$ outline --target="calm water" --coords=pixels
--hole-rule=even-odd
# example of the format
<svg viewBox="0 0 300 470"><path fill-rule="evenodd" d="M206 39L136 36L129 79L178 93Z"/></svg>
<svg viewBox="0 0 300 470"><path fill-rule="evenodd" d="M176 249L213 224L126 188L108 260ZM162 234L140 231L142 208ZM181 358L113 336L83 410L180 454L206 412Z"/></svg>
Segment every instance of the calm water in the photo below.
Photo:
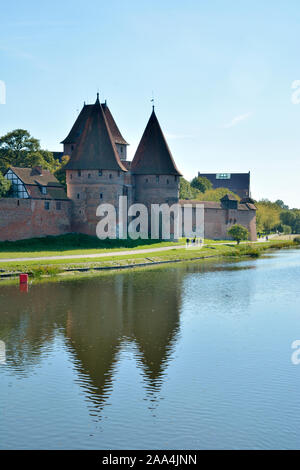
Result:
<svg viewBox="0 0 300 470"><path fill-rule="evenodd" d="M300 250L280 252L262 259L228 264L194 264L109 275L104 277L31 286L28 294L19 292L16 286L0 286L0 340L6 344L0 343L0 448L44 449L143 448L203 449L208 448L300 448L300 367L291 363L291 342L300 338Z"/></svg>

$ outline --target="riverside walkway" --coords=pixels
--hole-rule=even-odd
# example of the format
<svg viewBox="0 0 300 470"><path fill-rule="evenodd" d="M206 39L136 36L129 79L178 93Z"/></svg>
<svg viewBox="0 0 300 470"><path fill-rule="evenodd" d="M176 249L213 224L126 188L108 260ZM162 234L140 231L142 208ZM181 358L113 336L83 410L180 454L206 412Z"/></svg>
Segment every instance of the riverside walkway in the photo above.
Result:
<svg viewBox="0 0 300 470"><path fill-rule="evenodd" d="M195 246L195 248L187 248L187 244L183 245L173 245L162 247L156 248L136 249L116 251L111 251L98 253L82 254L78 255L74 254L49 256L35 257L6 258L1 258L0 263L14 262L37 261L66 260L83 259L89 259L111 257L125 256L139 254L144 254L157 253L170 250L186 249L191 249L200 248L200 246ZM224 242L203 244L201 246L224 245L236 243L232 241L228 241ZM248 241L240 243L251 243L264 242L266 241L263 237L255 242L250 242Z"/></svg>

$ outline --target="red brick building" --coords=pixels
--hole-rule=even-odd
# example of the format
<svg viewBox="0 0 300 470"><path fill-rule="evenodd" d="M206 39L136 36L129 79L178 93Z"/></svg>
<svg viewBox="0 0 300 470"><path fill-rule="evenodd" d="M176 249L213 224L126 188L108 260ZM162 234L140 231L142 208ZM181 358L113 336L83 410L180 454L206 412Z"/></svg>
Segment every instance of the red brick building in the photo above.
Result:
<svg viewBox="0 0 300 470"><path fill-rule="evenodd" d="M65 155L69 155L70 159L65 168L66 172L67 195L63 187L49 171L38 168L31 169L11 167L6 174L6 178L12 181L12 197L0 199L0 240L12 240L73 232L96 236L96 226L100 219L96 214L97 207L104 203L112 204L118 210L119 196L127 196L129 206L133 203L142 203L149 209L152 204L161 204L166 203L170 206L179 202L179 186L181 174L176 165L156 116L154 107L132 162L127 161L127 142L123 137L106 103L101 104L98 95L94 105L85 104L67 137L62 141ZM224 197L220 203L205 202L205 238L228 238L227 231L233 223L242 223L249 231L251 240L256 239L256 209L251 200L246 199L240 203Z"/></svg>

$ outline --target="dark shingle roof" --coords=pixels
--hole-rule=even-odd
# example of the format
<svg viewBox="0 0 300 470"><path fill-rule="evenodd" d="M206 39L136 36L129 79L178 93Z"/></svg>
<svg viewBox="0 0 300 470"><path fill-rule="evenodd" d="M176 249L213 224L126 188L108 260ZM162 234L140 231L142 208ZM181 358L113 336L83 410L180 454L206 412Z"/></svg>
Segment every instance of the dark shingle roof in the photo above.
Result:
<svg viewBox="0 0 300 470"><path fill-rule="evenodd" d="M62 200L69 200L63 187L59 187L47 186L46 190L46 194L42 194L40 187L36 185L25 184L26 189L30 198L35 199L41 199Z"/></svg>
<svg viewBox="0 0 300 470"><path fill-rule="evenodd" d="M84 124L80 137L69 161L65 167L66 170L86 170L100 169L109 170L118 170L127 171L120 159L114 143L113 138L103 111L98 98L93 106Z"/></svg>
<svg viewBox="0 0 300 470"><path fill-rule="evenodd" d="M30 168L12 167L11 165L10 169L21 179L24 184L29 184L45 186L62 187L62 186L53 174L48 170L42 170L42 174L39 174L34 168Z"/></svg>
<svg viewBox="0 0 300 470"><path fill-rule="evenodd" d="M84 105L82 109L68 135L61 143L64 144L75 144L78 140L83 130L86 121L89 116L94 105Z"/></svg>
<svg viewBox="0 0 300 470"><path fill-rule="evenodd" d="M153 110L136 152L131 167L132 174L153 174L181 175L176 166L154 111Z"/></svg>
<svg viewBox="0 0 300 470"><path fill-rule="evenodd" d="M61 143L64 144L73 144L77 143L83 131L85 123L89 116L94 106L95 105L87 105L85 104L82 109L68 135ZM105 102L101 104L104 113L109 127L115 143L119 144L128 145L128 144L123 137L111 113L109 108Z"/></svg>
<svg viewBox="0 0 300 470"><path fill-rule="evenodd" d="M105 103L101 103L101 106L103 110L105 116L110 130L113 138L114 142L118 144L128 145L128 144L125 140L121 134L119 129L106 103L105 101Z"/></svg>
<svg viewBox="0 0 300 470"><path fill-rule="evenodd" d="M221 202L213 201L190 200L179 200L179 204L181 205L188 204L196 205L197 204L204 204L204 208L207 209L217 209L224 210L224 207L223 207ZM246 211L249 210L257 210L257 208L252 204L244 204L238 203L238 207L237 205L238 210Z"/></svg>
<svg viewBox="0 0 300 470"><path fill-rule="evenodd" d="M237 201L237 198L232 195L233 194L228 193L220 199L222 200L220 201L226 200Z"/></svg>
<svg viewBox="0 0 300 470"><path fill-rule="evenodd" d="M29 197L35 199L47 199L68 200L66 193L63 186L59 183L55 176L48 170L42 170L42 174L39 174L34 168L30 168L10 167L10 168L20 179L24 184L28 193ZM42 187L46 187L46 194L43 194L41 190Z"/></svg>

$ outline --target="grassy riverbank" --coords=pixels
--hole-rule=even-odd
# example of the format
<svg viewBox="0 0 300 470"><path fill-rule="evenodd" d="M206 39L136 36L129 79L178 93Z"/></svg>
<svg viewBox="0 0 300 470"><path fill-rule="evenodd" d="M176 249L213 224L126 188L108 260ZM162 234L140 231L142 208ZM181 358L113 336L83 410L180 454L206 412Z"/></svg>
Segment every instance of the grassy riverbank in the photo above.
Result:
<svg viewBox="0 0 300 470"><path fill-rule="evenodd" d="M67 235L43 237L25 240L0 242L0 259L6 259L26 257L38 257L70 255L76 255L112 252L123 250L136 250L154 248L159 248L169 246L179 246L185 244L185 239L180 239L178 242L154 240L134 240L130 239L122 240L118 239L114 240L100 240L96 237L80 234L67 234ZM210 244L223 243L224 241L219 241L205 240L205 243Z"/></svg>
<svg viewBox="0 0 300 470"><path fill-rule="evenodd" d="M237 245L233 242L228 242L224 244L208 244L201 248L197 247L188 249L175 247L166 251L142 253L137 252L138 248L154 248L171 245L167 242L156 243L150 246L144 244L133 248L130 254L114 256L114 249L111 250L111 255L104 258L81 258L80 261L69 259L57 259L49 261L40 260L16 261L9 261L0 264L0 274L2 278L13 276L21 272L26 272L33 278L39 278L44 276L71 275L75 273L91 273L101 271L148 266L166 263L174 262L224 258L237 259L244 257L258 258L262 254L268 250L272 250L299 246L299 243L291 240L272 240L268 242L249 243ZM83 254L83 250L80 250L80 254ZM40 256L40 252L34 254ZM52 256L54 251L50 251Z"/></svg>

